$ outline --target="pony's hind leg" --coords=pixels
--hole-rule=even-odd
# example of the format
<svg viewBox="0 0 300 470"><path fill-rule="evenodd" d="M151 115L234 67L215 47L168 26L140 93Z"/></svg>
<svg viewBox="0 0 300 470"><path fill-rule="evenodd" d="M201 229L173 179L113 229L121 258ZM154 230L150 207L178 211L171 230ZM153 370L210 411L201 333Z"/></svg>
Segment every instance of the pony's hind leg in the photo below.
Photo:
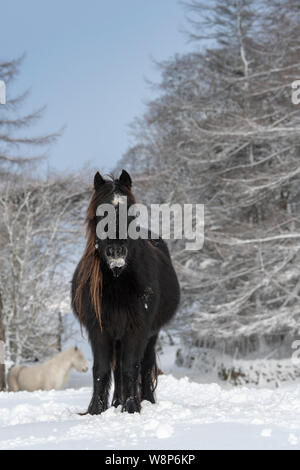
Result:
<svg viewBox="0 0 300 470"><path fill-rule="evenodd" d="M156 386L157 370L156 359L155 346L157 338L156 334L149 339L144 355L141 365L141 400L145 400L155 403L154 391Z"/></svg>
<svg viewBox="0 0 300 470"><path fill-rule="evenodd" d="M121 347L121 343L120 341L116 341L115 346L115 352L114 373L114 391L112 403L112 406L117 407L123 403L122 396L122 369L121 356L122 352Z"/></svg>
<svg viewBox="0 0 300 470"><path fill-rule="evenodd" d="M97 331L97 336L91 339L91 343L93 351L94 360L93 371L93 394L87 413L92 415L99 414L106 410L108 407L108 399L111 380L111 365L113 349L112 346L112 342L108 336L104 334L99 334Z"/></svg>

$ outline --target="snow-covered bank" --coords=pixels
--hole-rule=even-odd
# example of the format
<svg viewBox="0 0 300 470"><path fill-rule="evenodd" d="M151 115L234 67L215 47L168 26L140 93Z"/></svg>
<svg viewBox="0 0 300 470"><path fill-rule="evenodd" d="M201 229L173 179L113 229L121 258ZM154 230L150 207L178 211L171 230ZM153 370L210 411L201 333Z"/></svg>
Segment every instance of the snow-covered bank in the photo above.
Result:
<svg viewBox="0 0 300 470"><path fill-rule="evenodd" d="M215 383L206 385L191 382L186 378L177 379L170 375L160 376L157 394L158 402L155 406L144 401L142 414L128 415L117 409L111 408L100 416L80 416L76 413L86 410L92 389L87 387L56 392L36 392L0 393L0 449L223 449L244 449L248 448L265 449L273 449L300 448L300 385L294 384L275 390L239 388L224 389Z"/></svg>

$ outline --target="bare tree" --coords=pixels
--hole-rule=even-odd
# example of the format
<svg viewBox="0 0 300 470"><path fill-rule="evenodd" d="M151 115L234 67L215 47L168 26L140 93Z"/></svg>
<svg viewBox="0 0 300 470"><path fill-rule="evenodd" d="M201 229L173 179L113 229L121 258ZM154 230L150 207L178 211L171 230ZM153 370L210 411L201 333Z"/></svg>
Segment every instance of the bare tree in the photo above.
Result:
<svg viewBox="0 0 300 470"><path fill-rule="evenodd" d="M78 236L81 235L82 225L78 223L78 216L82 214L81 209L86 197L82 183L80 192L77 188L78 180L74 177L64 177L44 182L37 180L25 180L15 188L8 184L0 197L0 206L2 215L1 224L0 257L1 264L0 281L3 294L3 313L6 332L6 358L18 363L22 359L33 359L37 356L42 357L57 349L58 343L57 335L61 333L61 313L67 303L69 309L69 290L68 265L71 264Z"/></svg>
<svg viewBox="0 0 300 470"><path fill-rule="evenodd" d="M0 61L0 77L6 84L7 97L6 104L0 106L0 174L2 181L11 181L15 187L21 178L18 170L22 167L23 179L24 177L24 172L45 157L46 155L37 150L32 154L32 149L39 149L54 142L59 134L57 133L42 135L32 135L28 136L28 129L32 127L43 115L44 107L27 114L22 113L22 107L29 94L27 91L22 94L17 96L13 96L13 85L16 78L18 77L23 60L23 57L18 59L9 61ZM7 305L8 301L7 295L8 291L7 280L7 263L2 263L0 271L2 294L2 299L4 307L2 327L3 335L6 324L5 309ZM10 198L7 193L7 189L3 183L1 189L2 193L1 198L1 202L12 204L12 200L8 202ZM7 234L3 230L6 221L1 219L1 225L0 242L2 246ZM17 212L20 207L15 206Z"/></svg>

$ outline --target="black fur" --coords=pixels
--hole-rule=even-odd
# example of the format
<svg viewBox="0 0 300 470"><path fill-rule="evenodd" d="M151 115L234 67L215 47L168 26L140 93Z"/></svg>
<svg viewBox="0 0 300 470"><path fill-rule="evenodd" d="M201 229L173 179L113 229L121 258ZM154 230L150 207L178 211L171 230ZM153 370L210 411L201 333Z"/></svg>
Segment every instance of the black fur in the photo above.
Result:
<svg viewBox="0 0 300 470"><path fill-rule="evenodd" d="M94 256L99 256L102 275L101 308L101 329L91 297L89 279L82 288L82 304L80 313L75 301L78 282L79 264L74 274L72 284L72 304L75 314L80 318L88 333L94 357L93 376L94 385L92 398L87 413L98 414L107 409L111 379L111 373L113 369L115 386L112 405L122 405L122 411L140 412L142 399L155 403L154 388L157 370L156 366L155 345L160 328L168 322L174 315L179 302L179 285L166 244L162 239L154 240L107 240L103 241L96 239L97 245ZM104 202L112 201L114 191L129 196L129 205L135 201L130 192L131 178L124 170L119 180L104 181L99 172L95 177L95 192L100 191L99 201ZM116 253L125 247L127 254L126 265L116 273L109 267L106 255L108 246L111 253Z"/></svg>

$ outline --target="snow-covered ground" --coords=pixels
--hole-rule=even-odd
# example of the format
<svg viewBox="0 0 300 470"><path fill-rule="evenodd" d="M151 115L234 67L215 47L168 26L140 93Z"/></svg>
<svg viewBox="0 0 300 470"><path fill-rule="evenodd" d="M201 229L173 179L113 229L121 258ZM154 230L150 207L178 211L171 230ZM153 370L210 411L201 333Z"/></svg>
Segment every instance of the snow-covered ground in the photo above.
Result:
<svg viewBox="0 0 300 470"><path fill-rule="evenodd" d="M289 386L275 390L238 388L224 389L216 384L201 384L190 382L188 378L177 379L170 375L160 376L157 393L158 403L154 405L144 402L141 414L128 415L112 407L100 416L81 416L76 414L85 410L89 400L91 391L89 387L62 391L38 392L0 393L0 449L216 449L275 449L300 448L300 385Z"/></svg>
<svg viewBox="0 0 300 470"><path fill-rule="evenodd" d="M92 379L90 370L87 374L72 373L68 389L63 391L0 393L0 449L181 449L300 449L300 383L295 382L276 389L236 387L213 383L204 383L208 376L199 376L199 372L174 366L174 362L177 346L164 346L164 353L160 355L159 365L165 373L159 379L157 391L157 404L153 405L147 402L143 402L141 414L130 415L112 407L100 416L81 416L77 413L85 411L90 400ZM91 361L90 349L86 340L78 337L76 343L84 352L88 360Z"/></svg>
<svg viewBox="0 0 300 470"><path fill-rule="evenodd" d="M171 375L159 376L157 395L158 402L154 405L144 402L141 414L130 415L112 407L100 416L81 416L77 413L86 410L91 394L91 387L71 388L64 391L36 392L0 393L0 449L179 449L277 449L300 448L300 384L294 384L276 390L239 388L223 388L217 384L202 384L190 381L187 377L177 378ZM70 384L77 387L80 381L89 382L91 376L75 374Z"/></svg>

